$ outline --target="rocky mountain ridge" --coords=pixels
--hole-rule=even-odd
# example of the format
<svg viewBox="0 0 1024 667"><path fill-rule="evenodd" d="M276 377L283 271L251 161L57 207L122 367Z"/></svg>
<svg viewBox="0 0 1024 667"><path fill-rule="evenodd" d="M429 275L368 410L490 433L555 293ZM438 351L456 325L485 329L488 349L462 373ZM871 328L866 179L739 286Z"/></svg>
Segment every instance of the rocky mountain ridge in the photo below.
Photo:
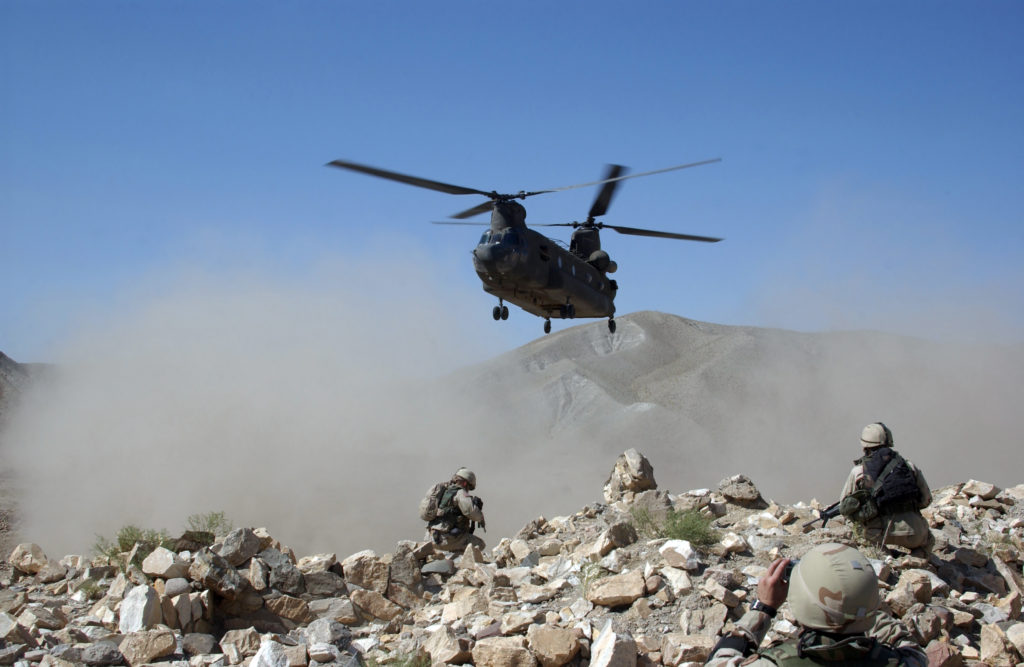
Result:
<svg viewBox="0 0 1024 667"><path fill-rule="evenodd" d="M239 528L204 547L202 534L185 534L172 549L160 547L141 559L138 545L119 562L71 555L54 561L29 542L15 548L0 582L0 665L181 665L466 664L495 666L677 666L702 664L722 629L741 615L767 565L779 555L796 555L819 542L855 540L851 527L838 517L821 528L817 502L787 506L764 499L752 481L740 474L723 480L716 488L672 493L658 488L650 462L634 449L618 457L600 499L569 516L535 519L485 552L470 548L463 554L437 554L430 543L399 542L392 553L318 554L301 558L263 529ZM882 585L885 609L901 618L937 667L1017 665L1024 659L1024 624L1021 620L1024 550L1024 484L1004 489L973 480L935 490L933 503L925 512L937 542L930 558L866 548ZM670 512L700 512L717 532L706 546L646 533ZM768 638L781 639L798 631L785 604Z"/></svg>

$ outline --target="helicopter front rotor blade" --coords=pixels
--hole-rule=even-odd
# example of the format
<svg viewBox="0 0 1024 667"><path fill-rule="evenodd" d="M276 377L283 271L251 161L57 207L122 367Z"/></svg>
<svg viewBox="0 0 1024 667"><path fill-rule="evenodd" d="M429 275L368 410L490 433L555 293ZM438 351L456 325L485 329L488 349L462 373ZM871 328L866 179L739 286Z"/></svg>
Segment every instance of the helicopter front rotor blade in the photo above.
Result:
<svg viewBox="0 0 1024 667"><path fill-rule="evenodd" d="M490 197L493 193L466 187L454 185L399 173L356 163L340 160L334 160L324 165L346 169L428 189L439 191L451 194L477 194Z"/></svg>
<svg viewBox="0 0 1024 667"><path fill-rule="evenodd" d="M487 211L490 211L493 207L493 201L487 201L464 211L455 214L449 217L457 219L463 219L473 217Z"/></svg>
<svg viewBox="0 0 1024 667"><path fill-rule="evenodd" d="M472 222L450 221L431 221L430 220L431 224L442 225L453 225L476 226L486 226L490 224L489 222Z"/></svg>
<svg viewBox="0 0 1024 667"><path fill-rule="evenodd" d="M698 162L674 166L656 170L620 176L613 178L556 188L550 188L544 192L554 192L567 190L613 182L672 171L720 162L722 158L715 158Z"/></svg>
<svg viewBox="0 0 1024 667"><path fill-rule="evenodd" d="M601 224L601 228L612 229L622 234L674 239L696 241L713 243L723 240L718 238L659 231L603 224Z"/></svg>

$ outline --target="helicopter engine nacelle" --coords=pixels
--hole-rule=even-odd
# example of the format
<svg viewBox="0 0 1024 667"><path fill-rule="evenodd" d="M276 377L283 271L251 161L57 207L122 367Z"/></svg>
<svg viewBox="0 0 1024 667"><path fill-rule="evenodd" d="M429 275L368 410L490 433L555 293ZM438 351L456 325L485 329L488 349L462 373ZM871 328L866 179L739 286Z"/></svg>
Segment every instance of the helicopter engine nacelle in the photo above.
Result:
<svg viewBox="0 0 1024 667"><path fill-rule="evenodd" d="M604 273L614 273L617 269L617 265L604 250L596 250L589 256L588 263Z"/></svg>

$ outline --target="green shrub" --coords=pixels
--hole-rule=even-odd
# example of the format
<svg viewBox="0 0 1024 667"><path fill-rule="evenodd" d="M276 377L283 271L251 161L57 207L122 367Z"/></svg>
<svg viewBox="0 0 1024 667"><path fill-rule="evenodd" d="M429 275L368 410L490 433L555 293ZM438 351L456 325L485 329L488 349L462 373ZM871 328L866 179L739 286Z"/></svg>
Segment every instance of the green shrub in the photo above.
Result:
<svg viewBox="0 0 1024 667"><path fill-rule="evenodd" d="M592 561L587 561L581 565L579 574L581 594L585 598L589 592L589 590L593 583L609 574L608 570L602 567L598 562Z"/></svg>
<svg viewBox="0 0 1024 667"><path fill-rule="evenodd" d="M707 546L715 543L719 540L718 532L710 526L713 519L705 516L695 509L686 510L681 512L674 509L668 509L664 521L660 523L655 520L648 509L644 507L632 507L630 511L632 522L639 535L649 539L654 538L665 538L686 540L696 546Z"/></svg>
<svg viewBox="0 0 1024 667"><path fill-rule="evenodd" d="M431 663L430 655L423 652L410 652L404 653L389 654L387 657L379 659L370 658L365 661L366 667L430 667Z"/></svg>
<svg viewBox="0 0 1024 667"><path fill-rule="evenodd" d="M132 564L141 565L142 561L158 547L173 549L174 541L165 530L143 529L137 526L130 524L119 529L113 540L98 535L93 547L97 554L106 557L111 564L115 564L124 569L128 564L125 558L126 554L139 544Z"/></svg>
<svg viewBox="0 0 1024 667"><path fill-rule="evenodd" d="M234 529L233 522L227 517L225 512L210 512L203 514L192 514L187 519L187 527L189 531L213 533L216 538L224 537Z"/></svg>
<svg viewBox="0 0 1024 667"><path fill-rule="evenodd" d="M679 512L671 508L667 514L663 529L664 536L673 539L680 539L689 541L692 545L705 546L716 543L719 538L718 532L711 527L713 519L705 516L695 509Z"/></svg>

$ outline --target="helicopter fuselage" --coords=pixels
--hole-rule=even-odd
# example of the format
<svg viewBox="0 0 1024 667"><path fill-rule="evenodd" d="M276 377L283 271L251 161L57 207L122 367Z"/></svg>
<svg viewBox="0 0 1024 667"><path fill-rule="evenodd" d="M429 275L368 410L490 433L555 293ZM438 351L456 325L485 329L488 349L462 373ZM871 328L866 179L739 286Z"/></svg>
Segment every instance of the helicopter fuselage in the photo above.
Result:
<svg viewBox="0 0 1024 667"><path fill-rule="evenodd" d="M580 253L574 252L525 225L525 208L513 201L496 203L492 212L491 225L473 251L473 265L485 291L530 313L545 319L579 317L589 318L612 317L615 311L614 300L617 289L616 283Z"/></svg>

